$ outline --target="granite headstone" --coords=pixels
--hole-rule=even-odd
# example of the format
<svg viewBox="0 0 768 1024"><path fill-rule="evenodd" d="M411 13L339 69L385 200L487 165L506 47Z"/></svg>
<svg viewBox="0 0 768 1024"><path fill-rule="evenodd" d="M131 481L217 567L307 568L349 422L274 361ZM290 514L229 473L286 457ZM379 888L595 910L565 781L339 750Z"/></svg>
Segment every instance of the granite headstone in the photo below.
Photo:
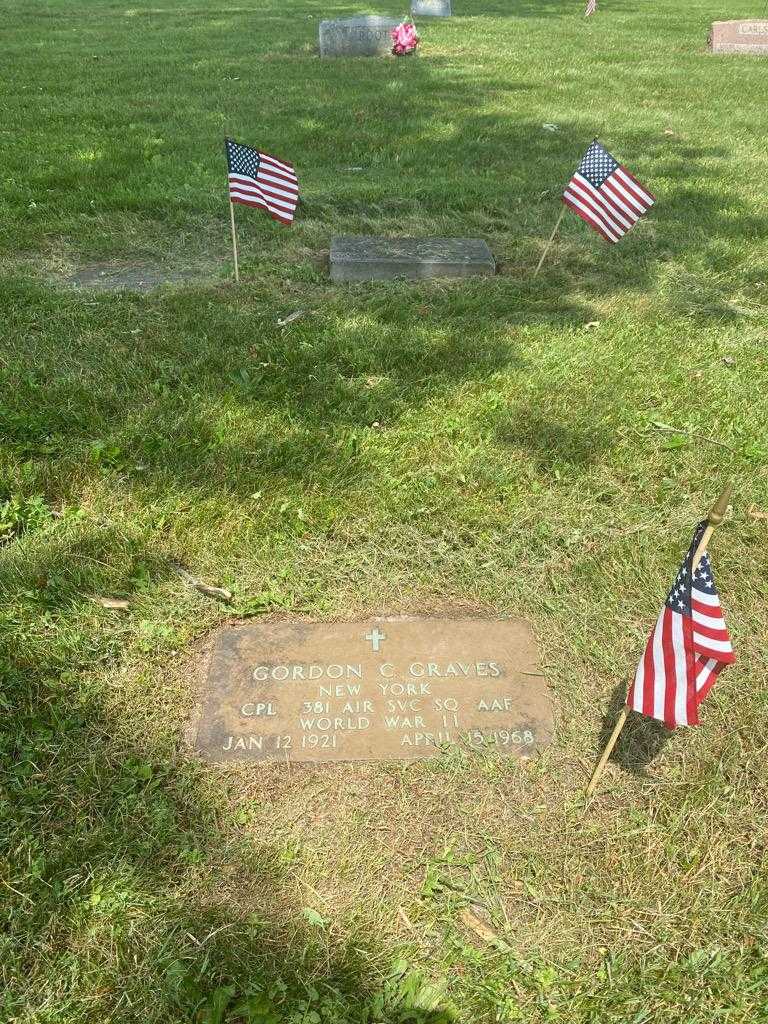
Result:
<svg viewBox="0 0 768 1024"><path fill-rule="evenodd" d="M391 55L393 44L391 32L400 23L398 19L375 15L362 15L343 19L321 21L319 28L319 49L321 57L341 57L382 56Z"/></svg>
<svg viewBox="0 0 768 1024"><path fill-rule="evenodd" d="M715 22L711 25L710 40L710 48L713 53L744 53L768 56L768 20L732 20Z"/></svg>
<svg viewBox="0 0 768 1024"><path fill-rule="evenodd" d="M331 240L330 259L331 278L336 281L390 280L395 278L420 279L447 277L491 276L495 273L496 265L487 243L481 239L443 238L387 238L372 236L336 236Z"/></svg>
<svg viewBox="0 0 768 1024"><path fill-rule="evenodd" d="M411 13L415 16L450 17L452 13L451 6L451 0L411 0Z"/></svg>

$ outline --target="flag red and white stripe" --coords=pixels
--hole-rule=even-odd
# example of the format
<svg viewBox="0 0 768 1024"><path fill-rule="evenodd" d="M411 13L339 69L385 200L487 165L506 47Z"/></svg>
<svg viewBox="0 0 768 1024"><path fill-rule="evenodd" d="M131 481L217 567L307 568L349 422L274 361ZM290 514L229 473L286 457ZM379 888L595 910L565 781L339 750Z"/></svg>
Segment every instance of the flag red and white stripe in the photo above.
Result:
<svg viewBox="0 0 768 1024"><path fill-rule="evenodd" d="M263 209L282 224L290 225L293 221L299 196L298 179L293 165L263 152L226 139L228 166L229 197L232 202Z"/></svg>
<svg viewBox="0 0 768 1024"><path fill-rule="evenodd" d="M595 139L588 149L578 168L567 185L562 198L565 204L609 242L614 243L630 230L655 202L655 197Z"/></svg>
<svg viewBox="0 0 768 1024"><path fill-rule="evenodd" d="M732 644L724 619L708 555L704 554L696 570L691 567L696 544L706 524L701 524L648 641L627 698L628 706L639 713L662 721L669 727L699 724L698 708L707 695L723 668L735 661Z"/></svg>
<svg viewBox="0 0 768 1024"><path fill-rule="evenodd" d="M585 11L585 17L589 17L595 13L597 8L597 0L587 0Z"/></svg>

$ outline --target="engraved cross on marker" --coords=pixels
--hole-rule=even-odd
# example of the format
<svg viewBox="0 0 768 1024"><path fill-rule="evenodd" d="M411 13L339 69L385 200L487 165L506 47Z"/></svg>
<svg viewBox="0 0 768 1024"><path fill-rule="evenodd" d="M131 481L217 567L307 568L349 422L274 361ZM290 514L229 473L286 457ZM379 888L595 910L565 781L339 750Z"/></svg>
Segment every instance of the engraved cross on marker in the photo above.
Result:
<svg viewBox="0 0 768 1024"><path fill-rule="evenodd" d="M379 632L378 627L374 627L371 633L365 635L364 639L371 642L373 652L377 654L380 650L380 645L381 641L385 640L386 636L383 632Z"/></svg>

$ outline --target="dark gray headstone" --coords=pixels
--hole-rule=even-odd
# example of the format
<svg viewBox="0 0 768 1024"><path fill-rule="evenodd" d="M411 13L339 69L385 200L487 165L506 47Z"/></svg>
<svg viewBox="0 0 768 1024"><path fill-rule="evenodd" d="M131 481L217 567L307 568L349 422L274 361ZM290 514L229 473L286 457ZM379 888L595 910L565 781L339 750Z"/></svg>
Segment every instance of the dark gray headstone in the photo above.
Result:
<svg viewBox="0 0 768 1024"><path fill-rule="evenodd" d="M331 240L330 259L331 279L338 281L388 280L401 277L412 279L447 277L489 276L495 274L495 262L487 243L481 239L441 238L387 238L371 236L336 236Z"/></svg>
<svg viewBox="0 0 768 1024"><path fill-rule="evenodd" d="M400 23L398 19L374 15L363 15L344 19L320 21L319 30L319 48L321 57L338 57L383 56L391 54L393 45L391 32Z"/></svg>
<svg viewBox="0 0 768 1024"><path fill-rule="evenodd" d="M416 16L450 17L452 13L451 6L451 0L411 0L411 13Z"/></svg>

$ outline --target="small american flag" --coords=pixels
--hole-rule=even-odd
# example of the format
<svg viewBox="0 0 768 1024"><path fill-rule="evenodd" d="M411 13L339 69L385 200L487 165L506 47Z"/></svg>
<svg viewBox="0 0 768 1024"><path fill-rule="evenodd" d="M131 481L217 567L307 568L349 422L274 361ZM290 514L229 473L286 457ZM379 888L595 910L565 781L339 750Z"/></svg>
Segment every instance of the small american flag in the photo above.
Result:
<svg viewBox="0 0 768 1024"><path fill-rule="evenodd" d="M630 230L642 215L646 213L655 202L655 197L628 172L596 139L588 148L585 155L564 191L563 202L608 241L614 243Z"/></svg>
<svg viewBox="0 0 768 1024"><path fill-rule="evenodd" d="M707 695L721 670L735 661L731 640L724 620L708 554L704 553L697 568L693 570L693 558L707 524L706 520L697 527L692 543L676 577L638 667L627 697L627 705L635 711L663 722L669 727L699 724L698 708Z"/></svg>
<svg viewBox="0 0 768 1024"><path fill-rule="evenodd" d="M589 17L595 13L597 8L597 0L587 0L585 11L585 17Z"/></svg>
<svg viewBox="0 0 768 1024"><path fill-rule="evenodd" d="M229 194L230 201L263 209L282 224L291 225L298 200L298 181L293 165L227 138L225 144L228 168Z"/></svg>

